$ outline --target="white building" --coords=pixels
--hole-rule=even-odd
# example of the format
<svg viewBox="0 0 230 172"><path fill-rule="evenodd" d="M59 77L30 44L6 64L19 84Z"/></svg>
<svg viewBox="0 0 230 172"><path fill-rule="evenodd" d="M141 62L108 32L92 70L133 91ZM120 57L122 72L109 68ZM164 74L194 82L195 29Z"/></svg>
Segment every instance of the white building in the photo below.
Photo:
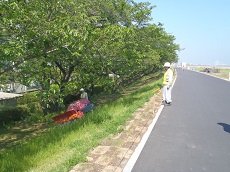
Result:
<svg viewBox="0 0 230 172"><path fill-rule="evenodd" d="M20 94L16 94L10 93L0 92L0 105L15 106L17 105L17 99L18 97L22 97L24 95Z"/></svg>

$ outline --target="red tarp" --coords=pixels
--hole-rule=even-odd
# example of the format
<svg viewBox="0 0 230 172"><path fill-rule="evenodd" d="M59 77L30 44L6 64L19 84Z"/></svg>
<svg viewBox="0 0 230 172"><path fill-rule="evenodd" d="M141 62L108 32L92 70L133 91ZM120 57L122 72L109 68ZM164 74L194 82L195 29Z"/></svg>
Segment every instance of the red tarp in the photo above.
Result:
<svg viewBox="0 0 230 172"><path fill-rule="evenodd" d="M56 124L60 124L74 119L79 118L79 119L83 117L84 115L84 113L82 111L85 107L89 105L90 101L87 99L80 99L69 105L66 112L53 117L52 118Z"/></svg>
<svg viewBox="0 0 230 172"><path fill-rule="evenodd" d="M80 111L79 111L72 110L68 111L62 114L60 114L56 116L52 117L52 118L56 124L60 124L66 122L77 118L79 119L83 117L84 115L84 113Z"/></svg>

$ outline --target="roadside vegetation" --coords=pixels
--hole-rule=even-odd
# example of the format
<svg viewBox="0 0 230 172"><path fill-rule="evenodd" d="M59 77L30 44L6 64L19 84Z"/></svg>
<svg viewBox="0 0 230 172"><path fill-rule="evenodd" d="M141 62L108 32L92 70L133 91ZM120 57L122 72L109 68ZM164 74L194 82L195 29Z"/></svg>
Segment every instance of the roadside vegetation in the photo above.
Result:
<svg viewBox="0 0 230 172"><path fill-rule="evenodd" d="M220 72L218 73L209 73L212 75L225 79L229 79L230 71L230 69L221 69L220 67Z"/></svg>
<svg viewBox="0 0 230 172"><path fill-rule="evenodd" d="M230 72L230 68L228 67L217 67L213 68L214 67L210 68L207 68L210 70L209 74L215 76L225 79L229 79ZM194 67L195 70L202 72L204 72L206 68L204 67Z"/></svg>
<svg viewBox="0 0 230 172"><path fill-rule="evenodd" d="M161 86L162 66L166 61L172 63L178 61L177 53L180 49L179 45L175 43L175 37L165 31L162 23L152 23L151 12L156 7L147 2L136 3L135 1L119 0L84 0L80 1L72 0L38 0L29 0L25 1L15 0L0 1L1 16L0 33L0 89L7 90L4 86L15 83L20 83L27 87L35 87L36 91L29 93L22 93L23 97L19 98L17 107L10 107L0 106L1 144L0 159L1 171L66 171L76 163L84 161L88 152L105 138L122 130L122 126L132 113L152 96L152 90ZM95 104L95 109L87 114L84 118L59 126L53 125L51 117L64 112L69 104L78 99L80 87L87 91L91 102ZM15 88L10 91L15 93Z"/></svg>
<svg viewBox="0 0 230 172"><path fill-rule="evenodd" d="M62 110L68 104L75 99L80 88L84 88L91 96L101 92L111 93L117 91L121 85L125 86L136 81L144 76L161 70L162 66L166 61L175 62L178 60L177 53L180 49L179 45L175 43L175 37L167 33L161 23L151 23L151 12L156 7L147 2L137 3L135 1L117 0L102 1L94 0L85 0L81 1L71 0L54 0L50 1L44 0L32 0L24 1L13 0L9 1L0 1L1 14L0 61L0 87L5 84L16 83L20 83L28 87L35 86L39 89L36 95L39 99L39 106L41 107L43 115Z"/></svg>
<svg viewBox="0 0 230 172"><path fill-rule="evenodd" d="M0 152L1 171L38 171L36 172L45 171L69 171L75 164L86 161L86 157L90 150L97 146L102 140L120 132L124 129L125 123L131 116L134 112L152 97L154 93L153 90L161 87L162 79L161 74L155 75L150 75L143 78L128 88L125 88L123 94L101 96L93 100L96 101L104 100L107 102L105 103L98 104L94 110L88 113L80 120L76 120L60 125L54 125L51 121L46 123L45 131L42 127L41 132L37 132L34 136L22 140L15 145L8 147ZM105 98L110 96L110 100ZM24 123L26 123L25 119Z"/></svg>

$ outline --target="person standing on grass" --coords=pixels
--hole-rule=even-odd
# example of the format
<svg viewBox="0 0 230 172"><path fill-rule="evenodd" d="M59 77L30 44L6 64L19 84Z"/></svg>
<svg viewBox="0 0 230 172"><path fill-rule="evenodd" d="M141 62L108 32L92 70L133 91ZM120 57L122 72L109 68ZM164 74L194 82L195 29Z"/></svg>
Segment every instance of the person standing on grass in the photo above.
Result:
<svg viewBox="0 0 230 172"><path fill-rule="evenodd" d="M173 80L173 72L171 68L170 67L170 63L168 62L167 61L164 65L165 71L166 71L164 75L163 82L163 104L166 105L164 104L169 105L171 105L172 100L171 97L172 82Z"/></svg>

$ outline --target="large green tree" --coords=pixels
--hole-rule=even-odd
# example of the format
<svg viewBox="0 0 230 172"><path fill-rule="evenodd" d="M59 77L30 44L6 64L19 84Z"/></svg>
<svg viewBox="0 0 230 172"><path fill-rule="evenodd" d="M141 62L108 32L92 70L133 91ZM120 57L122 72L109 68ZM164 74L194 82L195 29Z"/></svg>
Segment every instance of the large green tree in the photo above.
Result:
<svg viewBox="0 0 230 172"><path fill-rule="evenodd" d="M82 86L86 87L92 91L96 85L108 90L112 89L117 85L120 80L132 78L137 75L144 73L153 71L163 61L176 61L176 56L175 52L179 47L173 43L174 37L166 33L164 29L154 24L147 24L151 19L151 11L154 7L147 3L136 3L130 0L49 0L28 0L22 1L16 0L0 1L1 28L0 47L0 59L1 74L12 71L14 72L15 79L25 84L33 82L39 83L41 87L40 97L45 114L48 109L55 110L63 104L63 99L66 95L75 93ZM122 77L119 81L111 82L111 78L107 77L111 72Z"/></svg>

